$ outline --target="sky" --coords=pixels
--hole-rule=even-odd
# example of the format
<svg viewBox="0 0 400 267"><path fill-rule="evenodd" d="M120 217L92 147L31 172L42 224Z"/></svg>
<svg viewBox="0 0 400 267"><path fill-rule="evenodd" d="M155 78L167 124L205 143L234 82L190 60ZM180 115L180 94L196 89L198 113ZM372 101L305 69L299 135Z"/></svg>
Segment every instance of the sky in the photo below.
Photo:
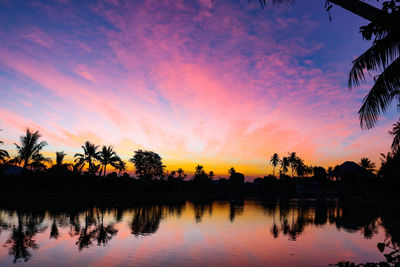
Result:
<svg viewBox="0 0 400 267"><path fill-rule="evenodd" d="M282 157L294 150L308 165L329 167L350 160L358 162L362 156L368 157L378 164L379 154L389 151L392 139L388 132L398 116L394 107L381 117L377 127L367 131L361 130L357 112L371 85L371 81L353 90L347 89L347 77L352 61L370 45L359 33L359 27L366 24L364 20L338 7L331 9L332 22L324 8L325 1L306 0L287 5L260 7L258 1L232 0L145 0L74 1L70 0L46 1L0 0L0 129L0 139L4 141L4 148L15 154L14 145L27 127L40 132L49 145L44 150L46 155L54 157L55 150L67 152L67 161L71 161L85 141L89 140L99 145L112 145L123 160L128 160L137 149L151 150L160 154L168 171L181 167L190 174L198 163L222 177L231 166L249 176L263 176L273 171L268 159L276 152Z"/></svg>

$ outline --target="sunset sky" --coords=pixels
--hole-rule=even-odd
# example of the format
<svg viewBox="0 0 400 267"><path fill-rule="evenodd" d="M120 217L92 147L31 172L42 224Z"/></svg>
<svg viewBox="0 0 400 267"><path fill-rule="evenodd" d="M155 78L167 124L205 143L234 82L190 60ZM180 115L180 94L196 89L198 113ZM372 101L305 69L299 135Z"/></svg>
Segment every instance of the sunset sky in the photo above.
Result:
<svg viewBox="0 0 400 267"><path fill-rule="evenodd" d="M15 154L14 144L27 127L40 131L49 144L45 149L46 155L53 156L55 151L65 151L69 161L87 139L99 145L114 145L117 152L125 161L138 149L153 150L161 155L168 171L181 167L189 173L199 162L208 171L212 170L218 175L225 175L231 166L250 176L262 176L272 172L272 168L267 162L274 151L282 156L294 150L307 164L333 166L347 160L359 161L364 155L379 164L378 155L388 151L392 140L388 132L398 116L394 107L380 119L377 127L366 132L360 129L357 111L372 82L350 91L347 87L347 76L352 61L371 44L360 37L359 28L367 22L337 7L332 8L332 23L324 9L325 1L304 0L290 6L260 8L258 1L236 0L212 0L80 1L24 1L0 0L0 129L0 139L4 141L4 148Z"/></svg>

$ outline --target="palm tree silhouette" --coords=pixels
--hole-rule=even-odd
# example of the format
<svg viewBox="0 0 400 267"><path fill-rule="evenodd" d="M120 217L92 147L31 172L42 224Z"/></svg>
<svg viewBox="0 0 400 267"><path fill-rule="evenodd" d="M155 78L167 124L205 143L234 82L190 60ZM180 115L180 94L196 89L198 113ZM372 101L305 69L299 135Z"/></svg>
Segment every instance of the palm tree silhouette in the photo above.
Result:
<svg viewBox="0 0 400 267"><path fill-rule="evenodd" d="M400 96L400 44L399 24L400 8L398 1L388 1L383 3L383 7L381 11L385 20L385 24L374 20L369 25L359 28L365 40L369 40L374 39L372 46L368 49L360 56L353 61L353 66L349 74L348 84L350 88L357 86L366 81L365 76L365 72L376 71L383 71L374 78L375 83L365 98L359 112L360 121L361 127L369 129L375 126L381 113L386 111L392 101Z"/></svg>
<svg viewBox="0 0 400 267"><path fill-rule="evenodd" d="M298 161L298 156L297 158L296 152L287 153L289 154L289 157L288 158L292 173L292 177L294 177L294 170L296 169Z"/></svg>
<svg viewBox="0 0 400 267"><path fill-rule="evenodd" d="M184 173L184 170L182 168L178 168L176 171L177 175L178 173L178 177L181 181L182 179L182 177Z"/></svg>
<svg viewBox="0 0 400 267"><path fill-rule="evenodd" d="M368 159L369 158L363 157L360 162L359 165L365 169L371 172L373 172L375 167L375 164Z"/></svg>
<svg viewBox="0 0 400 267"><path fill-rule="evenodd" d="M21 144L19 145L15 143L14 143L17 149L18 155L18 156L21 160L23 162L23 166L22 173L24 173L29 165L31 161L33 161L36 157L36 163L41 157L40 155L39 157L40 151L48 144L44 141L39 141L41 135L39 131L31 132L29 128L26 131L26 132L25 136L21 136L20 139Z"/></svg>
<svg viewBox="0 0 400 267"><path fill-rule="evenodd" d="M47 163L51 164L52 162L51 158L47 157L45 157L40 153L38 153L33 156L32 157L32 162L29 163L29 165L34 171L39 170L45 170L46 168L46 163Z"/></svg>
<svg viewBox="0 0 400 267"><path fill-rule="evenodd" d="M394 124L393 125L393 130L388 132L394 136L393 143L392 141L391 149L394 154L396 154L399 149L400 145L400 118L399 121Z"/></svg>
<svg viewBox="0 0 400 267"><path fill-rule="evenodd" d="M127 170L126 162L120 159L119 160L115 168L116 168L117 171L118 169L118 176L120 176L120 173Z"/></svg>
<svg viewBox="0 0 400 267"><path fill-rule="evenodd" d="M280 163L281 163L281 169L284 174L288 171L288 168L290 164L289 158L287 157L283 157Z"/></svg>
<svg viewBox="0 0 400 267"><path fill-rule="evenodd" d="M102 152L97 151L98 147L94 144L88 141L86 141L82 148L85 152L82 154L78 153L74 154L75 162L80 162L78 163L85 165L83 164L88 163L89 167L88 168L88 172L94 174L96 173L97 166L94 163L94 161L99 159L100 157L100 153Z"/></svg>
<svg viewBox="0 0 400 267"><path fill-rule="evenodd" d="M103 165L104 177L106 176L106 169L108 164L109 164L115 168L117 168L119 161L120 163L120 158L118 157L113 149L113 146L103 146L98 158L101 164Z"/></svg>
<svg viewBox="0 0 400 267"><path fill-rule="evenodd" d="M278 164L279 164L280 160L279 155L276 153L275 153L271 156L270 161L270 162L273 166L273 176L275 176L275 169Z"/></svg>
<svg viewBox="0 0 400 267"><path fill-rule="evenodd" d="M0 161L2 164L5 160L5 159L10 157L7 151L2 149L0 149ZM3 144L3 141L0 141L0 144Z"/></svg>

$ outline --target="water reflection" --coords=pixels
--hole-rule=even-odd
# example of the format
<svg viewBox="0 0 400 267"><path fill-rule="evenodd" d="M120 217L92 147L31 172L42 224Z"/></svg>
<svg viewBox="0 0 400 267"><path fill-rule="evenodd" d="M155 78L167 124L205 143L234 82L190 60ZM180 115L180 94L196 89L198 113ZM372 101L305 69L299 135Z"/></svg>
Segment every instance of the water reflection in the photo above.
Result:
<svg viewBox="0 0 400 267"><path fill-rule="evenodd" d="M162 229L163 223L171 222L168 227L180 235L180 227L195 230L200 226L207 227L204 231L214 232L218 235L218 227L224 223L220 218L231 224L242 224L251 227L252 223L264 220L264 231L261 235L268 235L277 240L283 237L290 241L296 241L307 235L305 230L311 227L333 227L338 231L360 234L366 239L371 239L378 233L383 221L390 224L389 217L382 220L376 210L367 209L363 210L356 206L344 204L337 201L298 201L276 202L262 202L246 201L242 199L226 202L193 202L168 204L135 205L111 207L92 207L83 209L41 210L29 211L21 209L0 209L0 241L4 244L0 251L6 249L13 262L28 261L41 253L41 243L47 243L56 244L62 240L72 240L77 251L98 247L108 247L119 234L125 238L127 233L142 240L150 236L156 235L160 232L164 234L166 230ZM230 232L230 235L243 235L245 240L248 229L234 228L236 232ZM0 266L8 260L0 254ZM385 231L386 238L391 235L390 228ZM260 243L265 236L259 235ZM177 240L168 240L173 244ZM67 250L62 253L73 253ZM183 245L176 243L177 247ZM47 236L47 241L42 237ZM213 224L207 224L211 220Z"/></svg>

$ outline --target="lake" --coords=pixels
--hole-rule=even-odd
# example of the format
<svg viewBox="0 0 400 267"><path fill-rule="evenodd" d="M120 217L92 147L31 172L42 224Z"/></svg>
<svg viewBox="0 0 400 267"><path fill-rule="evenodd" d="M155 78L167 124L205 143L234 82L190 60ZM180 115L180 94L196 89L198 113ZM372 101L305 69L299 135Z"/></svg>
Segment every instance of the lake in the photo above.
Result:
<svg viewBox="0 0 400 267"><path fill-rule="evenodd" d="M328 266L344 260L357 262L380 261L384 259L377 249L377 243L387 240L390 236L381 219L369 209L362 210L351 205L347 207L338 201L315 200L311 199L267 202L248 200L196 202L182 202L170 204L137 204L78 208L38 209L8 208L0 209L0 266L28 265L43 266L99 266L103 265L122 266L130 265L141 266Z"/></svg>

